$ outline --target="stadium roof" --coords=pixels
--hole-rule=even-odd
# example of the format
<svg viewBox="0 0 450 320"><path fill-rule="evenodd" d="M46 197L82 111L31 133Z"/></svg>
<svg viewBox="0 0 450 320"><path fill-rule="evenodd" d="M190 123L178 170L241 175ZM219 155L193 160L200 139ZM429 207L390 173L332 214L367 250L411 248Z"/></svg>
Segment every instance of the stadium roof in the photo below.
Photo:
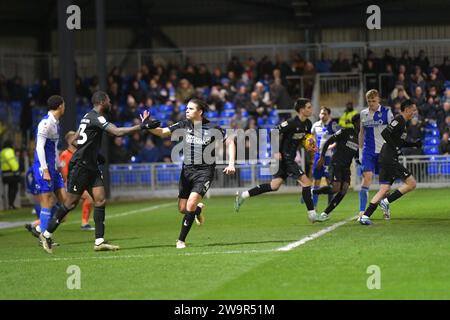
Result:
<svg viewBox="0 0 450 320"><path fill-rule="evenodd" d="M374 1L336 0L225 0L106 0L106 27L131 27L137 24L148 23L157 26L176 24L186 25L210 23L252 23L286 21L296 21L299 27L339 27L364 25L367 17L366 8ZM47 27L56 28L57 22L56 12L57 0L40 0L36 1L22 0L0 2L0 19L2 26L0 33L11 35L20 35L43 32ZM450 11L450 1L434 0L387 0L375 2L381 7L383 25L430 24L448 24L448 17L442 13ZM95 27L95 0L77 0L72 3L79 5L82 11L82 25Z"/></svg>

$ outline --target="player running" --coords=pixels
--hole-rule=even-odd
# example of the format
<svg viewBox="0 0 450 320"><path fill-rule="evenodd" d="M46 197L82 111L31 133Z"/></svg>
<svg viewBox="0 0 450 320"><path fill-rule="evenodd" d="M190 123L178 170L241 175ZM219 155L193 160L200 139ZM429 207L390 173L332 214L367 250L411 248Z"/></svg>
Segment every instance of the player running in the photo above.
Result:
<svg viewBox="0 0 450 320"><path fill-rule="evenodd" d="M368 207L359 220L361 224L366 225L372 224L370 217L376 209L378 202L383 211L385 217L390 218L389 204L393 202L401 197L405 194L415 189L416 185L416 181L412 175L399 161L398 157L402 155L401 150L402 147L415 147L420 148L422 143L419 141L412 143L406 141L407 135L406 126L406 122L412 119L417 111L416 105L410 100L406 100L401 105L401 113L392 120L387 128L382 131L381 135L387 141L383 145L380 154L380 173L379 177L380 183L380 189L370 202ZM401 179L404 183L394 192L385 198L393 183L397 179Z"/></svg>
<svg viewBox="0 0 450 320"><path fill-rule="evenodd" d="M333 196L334 195L328 206L320 215L316 221L324 221L328 220L330 214L344 198L350 185L351 173L350 167L354 157L358 162L359 152L359 148L358 133L360 124L359 121L359 113L352 118L353 128L343 128L330 137L324 145L316 167L321 168L325 162L326 152L330 145L336 143L335 152L331 160L330 177L332 183L332 187L328 186L312 191L316 194L326 193Z"/></svg>
<svg viewBox="0 0 450 320"><path fill-rule="evenodd" d="M104 117L111 110L111 104L109 96L102 91L98 91L93 94L92 99L93 109L84 116L81 121L77 133L77 138L74 142L77 148L69 164L68 187L67 197L62 206L58 208L55 215L50 222L46 231L40 235L44 250L52 254L52 235L68 213L75 208L85 190L90 194L94 201L95 242L94 251L119 250L118 246L109 244L104 240L105 200L105 192L102 174L98 166L98 154L101 147L102 137L104 131L114 136L122 136L136 132L140 130L147 130L159 126L159 121L151 120L148 116L142 119L142 124L120 129Z"/></svg>
<svg viewBox="0 0 450 320"><path fill-rule="evenodd" d="M76 149L72 143L77 137L75 131L70 131L65 134L65 139L68 145L67 149L60 153L61 172L65 183L67 186L67 182L69 170L69 164ZM86 190L81 196L82 204L82 215L81 230L88 231L96 230L89 224L89 220L93 201Z"/></svg>
<svg viewBox="0 0 450 320"><path fill-rule="evenodd" d="M311 192L311 181L295 161L296 154L301 142L307 140L307 151L317 151L314 140L311 135L312 122L308 119L312 114L312 106L309 99L300 98L294 103L294 108L297 113L296 117L283 122L275 128L279 130L281 135L280 142L280 153L274 155L280 160L278 171L273 177L270 183L258 185L250 190L242 192L242 194L236 193L235 206L236 213L240 209L245 199L259 195L268 192L277 191L285 180L289 177L295 178L302 187L302 196L308 211L308 219L313 223L316 221L317 215L313 204Z"/></svg>
<svg viewBox="0 0 450 320"><path fill-rule="evenodd" d="M57 95L53 95L47 101L49 112L39 123L37 131L36 146L33 167L33 176L35 180L35 185L36 191L39 195L40 205L40 210L39 214L40 224L35 224L35 230L32 230L33 235L40 234L47 230L49 222L52 216L52 209L55 205L52 193L56 194L57 200L62 204L66 198L66 192L64 186L64 182L60 172L61 166L59 160L57 146L60 134L59 119L63 116L65 109L65 104L63 98Z"/></svg>
<svg viewBox="0 0 450 320"><path fill-rule="evenodd" d="M333 144L329 144L327 149L325 150L324 159L324 164L319 168L317 164L325 144L329 138L332 135L340 129L337 122L331 119L331 110L326 107L321 107L319 118L320 120L316 122L312 125L312 134L315 139L318 150L315 154L313 174L314 182L313 191L320 188L322 178L326 178L328 186L330 184L329 167L334 146ZM313 192L313 204L316 209L319 198L319 194ZM328 194L328 202L329 204L333 196L332 194Z"/></svg>
<svg viewBox="0 0 450 320"><path fill-rule="evenodd" d="M176 249L183 249L187 246L185 241L188 234L194 221L197 220L199 224L203 224L204 220L204 204L200 202L207 192L214 177L215 167L214 151L209 147L215 145L219 137L223 140L225 136L224 130L217 126L211 124L204 116L208 106L204 101L197 99L191 99L187 105L186 112L186 119L178 122L166 128L157 128L150 130L151 133L160 137L168 137L173 133L185 137L183 140L183 148L184 160L179 182L178 209L180 213L184 214L182 221L182 225L178 240L176 242ZM223 171L226 175L231 175L235 173L235 165L234 167L236 153L234 137L227 137L226 142L229 153L229 164ZM212 150L211 161L207 161L204 154L208 150ZM148 111L144 111L144 116L148 115Z"/></svg>
<svg viewBox="0 0 450 320"><path fill-rule="evenodd" d="M377 90L372 89L366 93L366 97L368 108L362 110L360 116L361 128L359 134L359 144L362 149L361 166L363 179L360 194L360 206L359 215L361 216L364 212L366 208L369 193L368 191L373 179L373 175L379 173L379 169L378 160L380 151L384 141L381 133L393 119L393 115L391 110L389 107L381 106L379 94Z"/></svg>

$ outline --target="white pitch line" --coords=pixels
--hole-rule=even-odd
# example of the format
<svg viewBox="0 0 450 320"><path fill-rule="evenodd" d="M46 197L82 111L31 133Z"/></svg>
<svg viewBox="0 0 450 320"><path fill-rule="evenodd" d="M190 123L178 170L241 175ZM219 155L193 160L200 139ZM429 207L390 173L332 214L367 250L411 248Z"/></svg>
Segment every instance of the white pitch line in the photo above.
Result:
<svg viewBox="0 0 450 320"><path fill-rule="evenodd" d="M342 221L341 221L321 230L317 232L307 236L299 240L282 247L281 247L275 250L279 251L289 251L304 244L321 236L336 229L341 226L356 218L357 217L352 217Z"/></svg>
<svg viewBox="0 0 450 320"><path fill-rule="evenodd" d="M174 202L172 203L168 203L157 205L152 206L125 212L117 214L110 215L106 214L105 220L111 219L113 218L122 217L134 214L143 212L152 211L169 206L177 204ZM27 223L28 221L26 222L16 222L12 223L6 222L0 222L0 229L11 229L21 227L23 227L24 223ZM68 225L77 224L81 223L77 220L76 220L71 221L66 223L63 223L63 225Z"/></svg>
<svg viewBox="0 0 450 320"><path fill-rule="evenodd" d="M272 253L285 251L289 251L321 236L336 229L341 226L356 218L357 217L352 217L334 224L317 232L307 236L297 241L282 247L273 249L267 249L239 250L217 251L195 252L183 252L175 253L175 252L159 254L129 255L118 255L98 256L82 257L46 258L26 259L22 259L0 260L0 263L17 263L40 262L62 261L81 260L97 260L120 259L140 258L174 256L198 256L205 255L228 254L241 254L264 253ZM144 208L127 212L110 217L117 217L140 212L148 211L167 206L172 204L165 204L156 206L148 208Z"/></svg>

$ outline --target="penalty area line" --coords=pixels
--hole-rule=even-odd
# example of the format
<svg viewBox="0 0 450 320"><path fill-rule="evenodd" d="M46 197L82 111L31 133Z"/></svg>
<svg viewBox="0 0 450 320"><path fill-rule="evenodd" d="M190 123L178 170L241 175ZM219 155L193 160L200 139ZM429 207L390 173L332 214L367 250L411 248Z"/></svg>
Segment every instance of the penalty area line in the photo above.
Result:
<svg viewBox="0 0 450 320"><path fill-rule="evenodd" d="M276 249L276 251L289 251L300 246L325 234L330 232L347 223L352 220L356 219L358 217L351 217L347 219L336 223L330 226L320 230L317 232L307 236L297 241L291 243L287 245Z"/></svg>

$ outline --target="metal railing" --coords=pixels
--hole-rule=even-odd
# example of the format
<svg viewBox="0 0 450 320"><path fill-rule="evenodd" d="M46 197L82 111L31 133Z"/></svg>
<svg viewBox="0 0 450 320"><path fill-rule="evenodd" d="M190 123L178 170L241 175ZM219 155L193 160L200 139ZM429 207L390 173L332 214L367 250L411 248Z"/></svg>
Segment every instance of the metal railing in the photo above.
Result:
<svg viewBox="0 0 450 320"><path fill-rule="evenodd" d="M123 164L110 166L111 188L111 194L113 198L137 198L176 197L178 193L178 183L182 165L173 163L153 163L149 164ZM410 170L417 182L417 188L435 188L450 187L450 156L409 156L400 158L404 166ZM267 171L269 164L243 164L236 166L236 174L232 176L227 176L222 173L223 165L217 167L210 191L211 195L232 195L237 190L245 190L261 183L268 183L272 177ZM288 179L286 184L279 192L299 193L299 188L293 179ZM359 190L361 183L361 176L354 173L353 188ZM374 177L371 189L378 189L378 178Z"/></svg>

